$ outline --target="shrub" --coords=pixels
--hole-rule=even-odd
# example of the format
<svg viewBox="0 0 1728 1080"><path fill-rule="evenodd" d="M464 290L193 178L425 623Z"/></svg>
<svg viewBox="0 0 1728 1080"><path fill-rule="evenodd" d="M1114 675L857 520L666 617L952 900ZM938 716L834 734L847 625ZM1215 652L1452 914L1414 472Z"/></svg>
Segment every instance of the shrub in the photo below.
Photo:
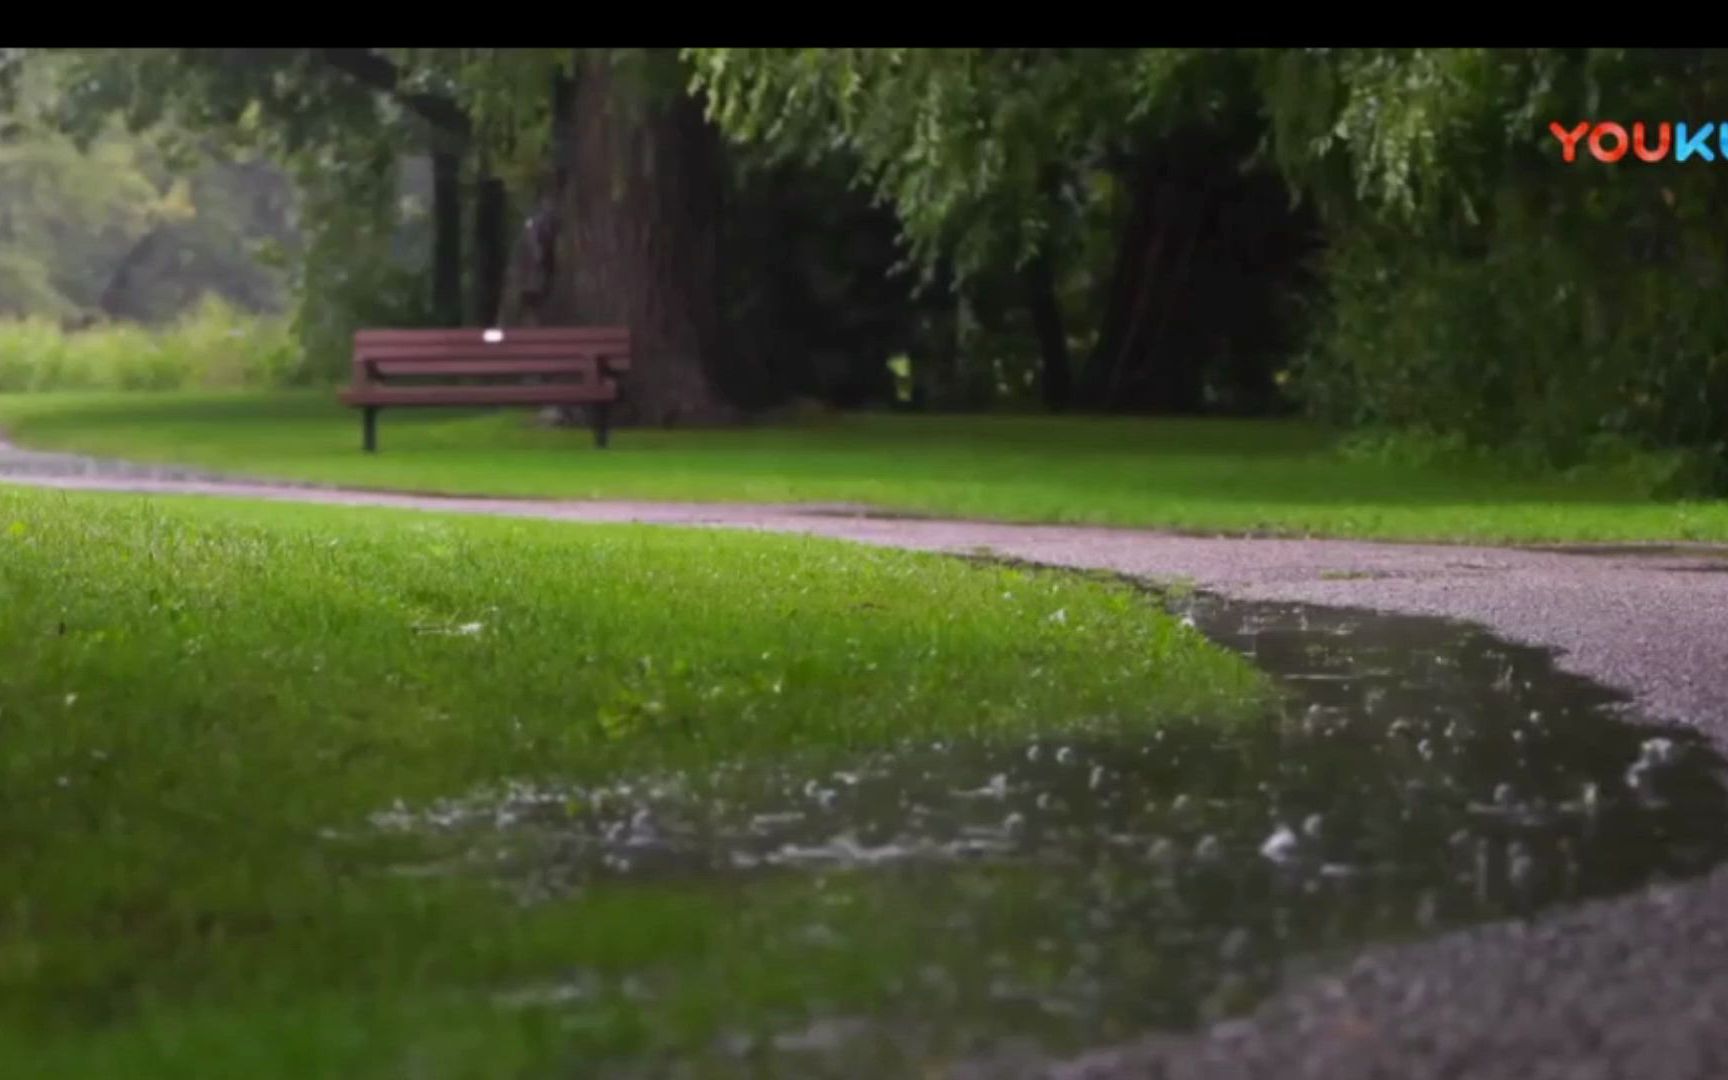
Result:
<svg viewBox="0 0 1728 1080"><path fill-rule="evenodd" d="M153 328L127 323L108 323L67 331L59 323L42 317L0 321L0 392L34 392L60 390L156 390L240 388L286 384L300 368L299 352L286 321L249 315L212 296L168 326Z"/></svg>
<svg viewBox="0 0 1728 1080"><path fill-rule="evenodd" d="M1325 314L1296 370L1295 388L1312 411L1330 422L1497 450L1508 457L1547 467L1634 469L1655 487L1719 487L1728 482L1728 314L1711 261L1683 251L1658 260L1603 248L1599 235L1554 230L1539 237L1513 227L1477 251L1361 228L1341 237L1328 255Z"/></svg>

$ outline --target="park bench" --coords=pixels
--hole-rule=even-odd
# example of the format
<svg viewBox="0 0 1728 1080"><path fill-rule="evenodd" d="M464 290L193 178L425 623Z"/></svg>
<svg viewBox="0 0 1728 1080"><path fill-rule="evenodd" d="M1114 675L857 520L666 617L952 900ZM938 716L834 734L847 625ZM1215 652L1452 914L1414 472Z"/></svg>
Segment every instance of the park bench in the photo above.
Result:
<svg viewBox="0 0 1728 1080"><path fill-rule="evenodd" d="M381 409L395 407L489 405L589 406L597 447L607 446L609 407L621 396L617 376L630 366L630 335L628 329L583 327L527 327L495 329L378 329L357 331L354 341L352 385L340 394L344 404L363 409L363 448L375 452L377 414Z"/></svg>

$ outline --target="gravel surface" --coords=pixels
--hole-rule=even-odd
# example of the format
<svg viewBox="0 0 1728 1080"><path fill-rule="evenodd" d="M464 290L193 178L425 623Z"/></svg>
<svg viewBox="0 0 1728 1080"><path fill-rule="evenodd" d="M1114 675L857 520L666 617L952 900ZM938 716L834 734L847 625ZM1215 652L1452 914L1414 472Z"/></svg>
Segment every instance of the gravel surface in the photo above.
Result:
<svg viewBox="0 0 1728 1080"><path fill-rule="evenodd" d="M1571 551L1338 541L1193 537L1137 530L956 522L874 516L846 507L560 502L401 495L228 481L202 474L20 451L0 445L0 480L51 487L212 494L582 521L627 521L799 532L921 550L997 554L1036 562L1187 581L1230 596L1352 606L1471 620L1509 639L1557 649L1557 666L1625 690L1647 717L1698 726L1728 751L1728 551L1704 547L1626 548ZM1413 945L1370 949L1341 971L1295 984L1250 1015L1195 1034L1165 1036L1039 1068L980 1065L962 1075L1039 1075L1073 1080L1123 1076L1184 1078L1580 1078L1728 1078L1728 867L1700 881L1654 886L1641 894L1460 932Z"/></svg>

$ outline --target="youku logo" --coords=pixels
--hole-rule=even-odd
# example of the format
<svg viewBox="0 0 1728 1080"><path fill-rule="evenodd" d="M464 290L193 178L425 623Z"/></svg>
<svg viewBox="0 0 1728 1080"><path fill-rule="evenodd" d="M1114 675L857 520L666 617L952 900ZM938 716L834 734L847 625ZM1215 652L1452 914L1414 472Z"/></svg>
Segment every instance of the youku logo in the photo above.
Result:
<svg viewBox="0 0 1728 1080"><path fill-rule="evenodd" d="M1591 156L1604 163L1620 162L1629 153L1642 162L1655 163L1671 159L1676 162L1728 160L1728 123L1709 122L1698 126L1682 123L1661 122L1652 126L1641 122L1632 123L1630 135L1626 127L1618 123L1581 121L1570 128L1554 120L1548 128L1561 145L1563 161L1571 164L1577 160L1580 143L1585 144Z"/></svg>

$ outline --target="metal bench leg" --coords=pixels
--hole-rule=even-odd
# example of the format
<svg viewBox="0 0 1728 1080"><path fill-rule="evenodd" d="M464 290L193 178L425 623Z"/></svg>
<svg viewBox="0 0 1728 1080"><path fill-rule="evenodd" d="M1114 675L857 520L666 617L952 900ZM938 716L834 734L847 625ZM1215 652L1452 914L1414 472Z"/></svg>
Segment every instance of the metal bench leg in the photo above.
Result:
<svg viewBox="0 0 1728 1080"><path fill-rule="evenodd" d="M378 407L366 405L363 409L363 448L367 453L375 452L377 447L376 432Z"/></svg>
<svg viewBox="0 0 1728 1080"><path fill-rule="evenodd" d="M593 422L596 444L598 448L603 449L608 446L609 424L609 414L610 408L608 404L593 405Z"/></svg>

